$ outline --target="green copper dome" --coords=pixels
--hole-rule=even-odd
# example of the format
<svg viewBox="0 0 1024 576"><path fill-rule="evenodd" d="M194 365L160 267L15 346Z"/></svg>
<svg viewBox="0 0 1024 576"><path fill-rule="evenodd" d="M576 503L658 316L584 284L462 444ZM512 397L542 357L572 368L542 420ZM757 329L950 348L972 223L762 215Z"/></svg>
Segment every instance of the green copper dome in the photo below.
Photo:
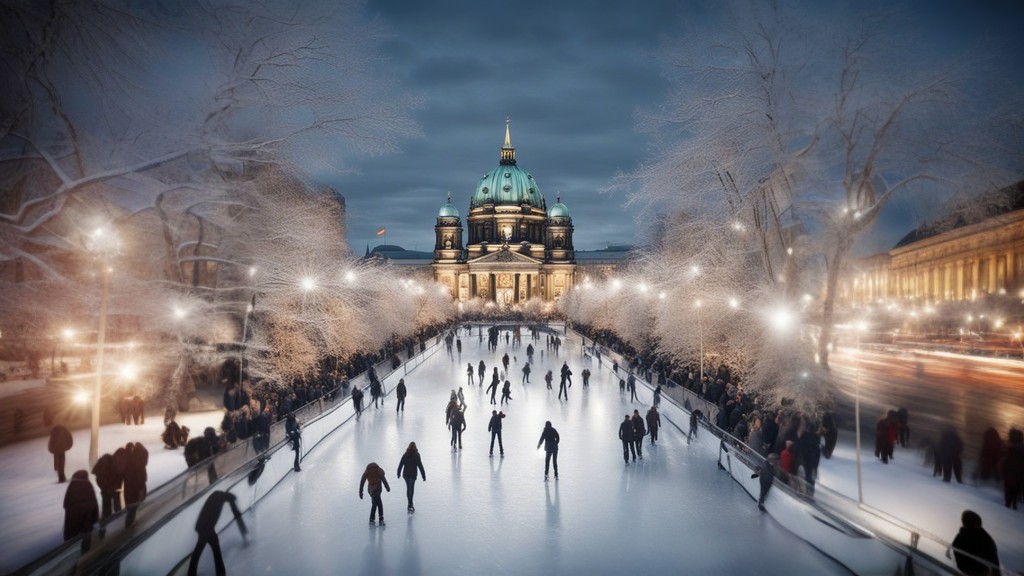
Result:
<svg viewBox="0 0 1024 576"><path fill-rule="evenodd" d="M531 174L516 165L515 150L510 144L509 123L507 119L505 141L502 147L499 166L483 176L478 182L470 203L471 209L490 203L497 205L510 205L519 206L525 204L541 209L546 209L546 204L539 187Z"/></svg>
<svg viewBox="0 0 1024 576"><path fill-rule="evenodd" d="M560 196L554 205L549 209L548 214L548 218L569 218L570 214L568 209L566 205L560 202Z"/></svg>
<svg viewBox="0 0 1024 576"><path fill-rule="evenodd" d="M459 218L459 213L451 201L451 196L449 193L447 202L440 208L438 214L438 218Z"/></svg>

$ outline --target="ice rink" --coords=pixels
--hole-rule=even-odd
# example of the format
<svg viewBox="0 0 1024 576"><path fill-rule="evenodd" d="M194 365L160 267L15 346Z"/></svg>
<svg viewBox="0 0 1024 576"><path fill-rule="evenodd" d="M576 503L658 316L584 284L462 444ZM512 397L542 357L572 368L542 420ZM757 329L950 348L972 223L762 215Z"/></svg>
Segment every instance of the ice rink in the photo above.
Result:
<svg viewBox="0 0 1024 576"><path fill-rule="evenodd" d="M247 547L233 524L220 535L229 573L258 574L626 574L642 568L668 574L819 574L848 573L843 568L757 510L755 502L716 466L715 455L687 442L685 436L666 420L656 447L644 443L644 460L625 466L617 431L625 413L638 409L643 416L652 402L649 389L638 390L640 402L632 403L621 394L610 365L588 362L593 374L589 388L584 388L580 374L584 366L579 338L570 336L557 357L546 351L544 339L538 340L530 384L521 383L528 333L517 351L501 342L496 353L489 353L474 328L471 337L462 332L463 354L452 359L442 350L405 376L409 391L405 413L396 413L392 379L387 380L388 396L382 408L368 407L359 419L346 423L306 456L300 473L292 473L245 517L252 534ZM505 457L489 457L487 425L492 409L484 386L467 384L466 365L484 360L488 376L506 351L511 359L512 402L503 406ZM359 479L369 461L382 465L392 489L383 495L386 527L369 526L370 498L358 499ZM395 475L400 458L410 441L417 442L428 479L416 483L415 514L406 512L405 483ZM467 406L463 450L452 452L444 412L451 389L464 388ZM536 448L546 419L560 432L559 479L544 480L544 452ZM574 373L568 401L557 400L558 372L564 360ZM212 556L208 549L202 557L201 573L213 574ZM554 370L553 391L546 390L543 375ZM292 456L282 450L274 458Z"/></svg>

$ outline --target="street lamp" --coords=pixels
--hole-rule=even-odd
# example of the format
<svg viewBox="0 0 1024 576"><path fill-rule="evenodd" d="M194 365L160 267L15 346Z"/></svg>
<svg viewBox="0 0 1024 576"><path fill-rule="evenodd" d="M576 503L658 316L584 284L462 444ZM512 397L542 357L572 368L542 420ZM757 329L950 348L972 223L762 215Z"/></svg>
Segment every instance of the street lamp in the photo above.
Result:
<svg viewBox="0 0 1024 576"><path fill-rule="evenodd" d="M114 234L101 227L95 229L89 238L87 247L92 252L98 255L101 261L101 299L97 340L97 357L96 376L92 398L92 406L90 436L89 459L90 468L94 466L98 458L98 452L100 417L100 409L104 363L105 334L108 304L110 276L112 269L108 262L109 258L117 248L118 242Z"/></svg>
<svg viewBox="0 0 1024 576"><path fill-rule="evenodd" d="M860 344L861 334L867 330L867 323L863 320L855 323L856 343L855 393L855 440L856 448L855 455L857 475L857 484L858 502L863 504L861 457L860 394L860 381L861 377L860 364Z"/></svg>

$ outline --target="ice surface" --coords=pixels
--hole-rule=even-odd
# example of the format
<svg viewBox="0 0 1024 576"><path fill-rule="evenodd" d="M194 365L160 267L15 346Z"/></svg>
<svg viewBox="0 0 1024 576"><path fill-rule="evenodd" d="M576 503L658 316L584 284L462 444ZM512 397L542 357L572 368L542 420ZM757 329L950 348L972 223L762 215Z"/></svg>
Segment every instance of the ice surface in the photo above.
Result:
<svg viewBox="0 0 1024 576"><path fill-rule="evenodd" d="M381 409L368 408L360 419L346 424L307 455L300 473L290 475L246 517L254 540L243 549L238 531L232 527L221 536L229 571L238 573L475 574L621 574L640 569L682 573L845 574L845 570L756 510L756 503L727 476L716 469L714 454L692 451L679 431L665 427L657 447L644 446L645 459L624 466L617 430L624 413L649 407L623 398L609 367L592 366L591 387L582 388L580 341L570 338L559 357L536 358L531 384L520 384L524 350L514 351L512 404L504 406L505 457L488 457L489 434L486 429L492 407L483 387L466 385L465 365L484 359L489 373L506 349L494 354L478 347L475 336L463 339L464 354L453 361L440 352L406 377L409 393L405 414L397 414L391 396ZM369 498L358 500L359 479L369 461L384 467L392 490L384 495L386 528L368 526ZM399 459L410 441L418 443L428 480L416 482L415 514L406 513L405 482L395 476ZM452 453L443 413L451 389L466 388L467 424L462 451ZM536 447L546 419L560 432L559 480L543 481L544 453ZM549 368L556 372L566 358L575 375L568 402L557 401L557 389L546 391L542 376ZM200 568L213 574L212 555L205 553Z"/></svg>

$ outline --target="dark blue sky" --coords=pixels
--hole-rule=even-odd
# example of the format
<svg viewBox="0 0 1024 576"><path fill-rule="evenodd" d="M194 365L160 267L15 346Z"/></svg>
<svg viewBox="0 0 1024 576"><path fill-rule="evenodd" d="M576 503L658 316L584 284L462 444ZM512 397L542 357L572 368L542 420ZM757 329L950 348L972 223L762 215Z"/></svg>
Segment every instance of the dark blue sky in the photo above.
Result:
<svg viewBox="0 0 1024 576"><path fill-rule="evenodd" d="M498 163L506 115L511 117L511 134L519 165L533 174L550 206L559 194L574 218L576 247L586 250L637 242L636 211L624 207L624 196L600 192L618 171L630 171L650 155L648 138L634 131L634 111L661 103L670 85L662 78L657 53L660 37L680 35L687 26L712 21L706 2L667 1L595 3L527 0L517 2L369 0L366 11L387 21L394 36L384 46L387 72L397 77L403 88L424 97L426 105L415 113L424 137L404 142L398 154L355 160L359 174L322 177L346 196L348 238L356 254L384 240L373 233L386 226L387 242L416 250L432 250L434 217L449 193L464 219L476 181ZM967 47L1012 37L1023 29L1022 3L1017 0L946 1L909 4L922 41L935 44L937 52L958 52ZM897 201L883 220L888 234L878 240L880 248L890 245L928 214L914 197ZM1019 52L1009 61L1024 62Z"/></svg>

